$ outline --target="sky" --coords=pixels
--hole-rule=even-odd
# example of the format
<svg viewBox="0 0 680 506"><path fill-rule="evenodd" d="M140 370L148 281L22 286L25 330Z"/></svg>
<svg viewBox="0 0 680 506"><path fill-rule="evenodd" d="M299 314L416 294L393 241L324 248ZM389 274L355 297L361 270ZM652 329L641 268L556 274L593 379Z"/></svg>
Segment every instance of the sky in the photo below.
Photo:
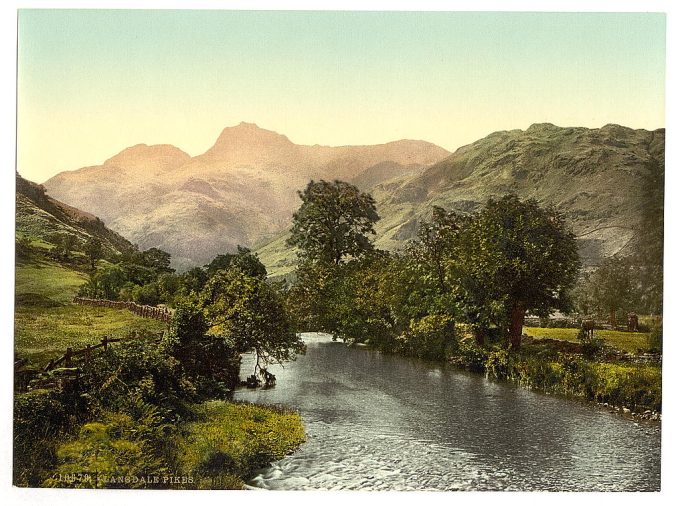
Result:
<svg viewBox="0 0 680 506"><path fill-rule="evenodd" d="M652 13L382 12L71 10L20 10L18 27L17 168L24 177L41 183L60 171L99 164L134 143L173 144L194 157L211 147L222 129L246 121L286 135L295 143L328 145L373 144L406 138L428 140L451 151L498 130L524 129L537 122L596 128L611 122L645 130L664 127L665 15Z"/></svg>

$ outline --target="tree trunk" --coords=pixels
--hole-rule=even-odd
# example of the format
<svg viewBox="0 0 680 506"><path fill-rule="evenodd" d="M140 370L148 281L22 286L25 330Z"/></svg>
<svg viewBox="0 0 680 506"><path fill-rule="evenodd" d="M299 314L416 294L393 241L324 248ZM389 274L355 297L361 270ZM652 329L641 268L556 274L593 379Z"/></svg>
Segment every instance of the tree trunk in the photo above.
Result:
<svg viewBox="0 0 680 506"><path fill-rule="evenodd" d="M616 309L610 309L610 325L611 325L613 330L615 330L617 321L616 320Z"/></svg>
<svg viewBox="0 0 680 506"><path fill-rule="evenodd" d="M480 347L484 346L485 342L486 329L481 327L474 327L473 329L473 333L475 338L476 344L480 346Z"/></svg>
<svg viewBox="0 0 680 506"><path fill-rule="evenodd" d="M509 334L512 349L517 349L520 347L525 314L525 309L524 304L518 303L513 306L511 313L511 318Z"/></svg>

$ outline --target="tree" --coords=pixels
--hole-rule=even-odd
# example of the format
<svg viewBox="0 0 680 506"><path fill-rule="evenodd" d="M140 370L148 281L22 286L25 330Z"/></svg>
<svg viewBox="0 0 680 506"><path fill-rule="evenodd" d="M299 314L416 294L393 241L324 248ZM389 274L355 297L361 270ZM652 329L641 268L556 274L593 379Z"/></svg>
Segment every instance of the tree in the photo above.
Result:
<svg viewBox="0 0 680 506"><path fill-rule="evenodd" d="M424 277L433 279L441 294L450 292L451 288L446 276L446 263L451 256L454 248L456 235L464 222L465 218L453 212L448 212L441 207L433 206L432 211L432 222L421 222L418 230L417 239L409 244L408 249L409 256L420 269Z"/></svg>
<svg viewBox="0 0 680 506"><path fill-rule="evenodd" d="M90 236L86 242L84 246L84 251L90 261L91 268L93 271L96 267L96 261L102 257L103 253L103 246L101 242L98 238L94 236Z"/></svg>
<svg viewBox="0 0 680 506"><path fill-rule="evenodd" d="M457 295L471 322L481 320L486 323L494 323L506 331L513 349L519 347L525 314L528 310L540 316L547 316L554 309L566 310L570 308L569 293L575 283L580 264L575 236L566 227L562 217L553 207L541 208L534 199L523 201L513 194L497 200L491 198L483 209L458 232L455 251L449 266L451 278L455 280Z"/></svg>
<svg viewBox="0 0 680 506"><path fill-rule="evenodd" d="M206 267L207 276L210 277L220 270L227 270L231 268L237 268L246 274L250 276L262 279L266 279L267 273L265 266L261 262L255 253L252 253L250 249L239 245L236 254L230 254L230 253L219 255L212 260Z"/></svg>
<svg viewBox="0 0 680 506"><path fill-rule="evenodd" d="M295 331L291 320L285 309L282 297L265 280L248 275L239 269L231 269L224 271L218 271L208 282L201 293L199 299L205 313L211 333L221 336L239 352L254 351L256 355L255 373L265 374L268 365L294 359L295 355L304 351L304 344Z"/></svg>
<svg viewBox="0 0 680 506"><path fill-rule="evenodd" d="M157 273L174 272L174 269L170 268L171 258L170 254L160 249L153 247L141 253L143 265L152 269Z"/></svg>
<svg viewBox="0 0 680 506"><path fill-rule="evenodd" d="M663 270L664 248L664 185L665 173L663 161L655 160L646 165L639 194L643 207L639 233L636 236L635 252L632 257L636 287L639 297L638 305L639 310L655 314L662 314L663 302Z"/></svg>
<svg viewBox="0 0 680 506"><path fill-rule="evenodd" d="M208 275L204 269L200 267L195 267L185 272L181 277L181 291L186 295L193 293L198 294L204 287L208 280Z"/></svg>
<svg viewBox="0 0 680 506"><path fill-rule="evenodd" d="M603 262L592 275L590 286L590 290L594 304L603 312L608 313L610 323L614 328L616 325L616 311L626 309L630 306L633 294L633 290L631 266L629 262L625 259L614 257L610 257Z"/></svg>
<svg viewBox="0 0 680 506"><path fill-rule="evenodd" d="M65 233L57 233L52 237L52 241L54 245L53 251L55 252L57 256L63 260L68 260L72 251L76 247L78 243L78 239L74 235Z"/></svg>
<svg viewBox="0 0 680 506"><path fill-rule="evenodd" d="M287 244L298 248L301 259L338 265L348 258L355 258L374 249L367 235L375 233L373 226L379 219L374 200L369 194L361 192L353 185L340 181L329 182L322 180L318 182L311 181L303 192L298 192L303 204L293 216L293 226Z"/></svg>

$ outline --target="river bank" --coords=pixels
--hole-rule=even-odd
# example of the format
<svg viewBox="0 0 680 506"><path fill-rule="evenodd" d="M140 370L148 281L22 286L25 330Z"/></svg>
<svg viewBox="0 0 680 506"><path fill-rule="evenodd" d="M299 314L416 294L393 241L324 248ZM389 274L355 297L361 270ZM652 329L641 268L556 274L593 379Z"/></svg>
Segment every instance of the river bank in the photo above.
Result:
<svg viewBox="0 0 680 506"><path fill-rule="evenodd" d="M659 421L661 417L661 365L642 364L620 361L615 359L605 360L586 357L572 346L568 351L556 341L531 340L515 352L499 345L484 347L479 346L470 338L462 340L455 348L447 350L442 356L429 359L455 366L468 371L482 374L493 380L505 381L540 392L578 398L606 407L613 412L634 418ZM356 346L367 346L382 352L393 353L404 356L419 356L407 348L386 349L372 346L370 342L348 344Z"/></svg>

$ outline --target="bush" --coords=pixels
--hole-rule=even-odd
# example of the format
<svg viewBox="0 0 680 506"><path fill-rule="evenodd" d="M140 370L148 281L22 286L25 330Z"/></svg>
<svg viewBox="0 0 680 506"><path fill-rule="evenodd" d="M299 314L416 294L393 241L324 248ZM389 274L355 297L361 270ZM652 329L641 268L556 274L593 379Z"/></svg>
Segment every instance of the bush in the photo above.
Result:
<svg viewBox="0 0 680 506"><path fill-rule="evenodd" d="M43 390L34 390L26 393L16 393L14 399L14 448L13 483L17 486L38 487L47 476L56 462L56 457L54 448L56 439L68 429L72 419L68 412L53 391Z"/></svg>
<svg viewBox="0 0 680 506"><path fill-rule="evenodd" d="M650 333L647 339L647 347L651 352L660 353L662 352L663 338L663 327L661 319L654 319L650 325Z"/></svg>
<svg viewBox="0 0 680 506"><path fill-rule="evenodd" d="M488 375L497 379L507 379L511 377L511 370L510 355L507 349L498 349L490 352L485 363L485 368Z"/></svg>
<svg viewBox="0 0 680 506"><path fill-rule="evenodd" d="M577 338L581 345L582 353L586 358L593 358L599 355L604 351L605 345L604 339L599 337L594 334L590 336L585 329L581 328L577 334Z"/></svg>
<svg viewBox="0 0 680 506"><path fill-rule="evenodd" d="M435 360L445 360L449 353L454 351L458 348L458 344L455 333L455 323L452 317L445 315L429 315L417 320L411 320L409 327L401 340L402 342L400 351L410 356L414 356L421 358Z"/></svg>
<svg viewBox="0 0 680 506"><path fill-rule="evenodd" d="M132 293L134 302L143 305L149 305L154 306L160 303L161 299L157 283L150 283L134 288Z"/></svg>
<svg viewBox="0 0 680 506"><path fill-rule="evenodd" d="M76 438L59 446L56 452L60 463L56 470L55 476L44 481L46 486L81 488L149 488L146 477L167 474L168 469L166 464L156 453L166 438L166 426L158 409L150 405L138 404L142 407L141 416L133 417L126 413L116 412L104 412L99 421L88 422L81 427ZM74 476L82 478L66 481L56 476Z"/></svg>
<svg viewBox="0 0 680 506"><path fill-rule="evenodd" d="M452 362L456 365L475 372L484 372L489 352L484 348L479 346L471 339L461 340L457 352L452 359Z"/></svg>

